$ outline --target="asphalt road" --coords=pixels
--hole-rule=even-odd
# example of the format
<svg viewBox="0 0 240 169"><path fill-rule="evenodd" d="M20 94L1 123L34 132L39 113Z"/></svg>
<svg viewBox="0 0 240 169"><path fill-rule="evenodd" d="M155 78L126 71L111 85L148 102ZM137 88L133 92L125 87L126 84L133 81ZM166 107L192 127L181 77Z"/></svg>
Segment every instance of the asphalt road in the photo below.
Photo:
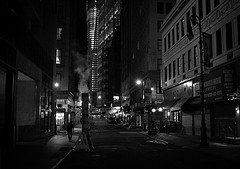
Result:
<svg viewBox="0 0 240 169"><path fill-rule="evenodd" d="M127 130L121 126L114 124L109 124L103 119L94 119L95 124L90 131L91 139L94 145L94 150L90 151L81 150L77 151L73 151L55 168L58 169L103 168L162 168L169 169L167 168L175 169L182 168L186 169L201 168L209 168L213 169L226 168L230 169L237 166L233 161L227 160L217 156L206 154L203 152L196 151L189 149L183 148L173 145L167 144L163 141L154 139L135 130Z"/></svg>

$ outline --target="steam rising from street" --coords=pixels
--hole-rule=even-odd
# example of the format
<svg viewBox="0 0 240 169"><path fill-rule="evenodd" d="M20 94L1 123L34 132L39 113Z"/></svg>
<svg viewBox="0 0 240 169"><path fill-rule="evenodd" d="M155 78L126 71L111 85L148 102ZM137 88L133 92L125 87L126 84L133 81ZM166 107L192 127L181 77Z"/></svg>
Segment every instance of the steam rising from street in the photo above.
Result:
<svg viewBox="0 0 240 169"><path fill-rule="evenodd" d="M91 72L91 70L88 64L88 56L82 54L77 51L73 51L73 55L75 58L75 64L76 68L73 70L78 73L79 77L80 81L79 79L78 89L80 93L80 96L83 93L88 93L89 91L88 83Z"/></svg>

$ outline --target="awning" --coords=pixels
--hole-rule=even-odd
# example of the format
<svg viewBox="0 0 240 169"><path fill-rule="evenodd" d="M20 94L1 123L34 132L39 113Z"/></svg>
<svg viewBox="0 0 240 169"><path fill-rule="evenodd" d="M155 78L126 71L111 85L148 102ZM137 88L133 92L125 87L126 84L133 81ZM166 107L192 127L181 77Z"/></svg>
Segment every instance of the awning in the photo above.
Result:
<svg viewBox="0 0 240 169"><path fill-rule="evenodd" d="M181 110L181 107L186 103L189 98L188 96L187 98L183 98L179 100L171 107L170 111L174 111Z"/></svg>
<svg viewBox="0 0 240 169"><path fill-rule="evenodd" d="M186 104L182 105L182 110L189 111L199 110L201 107L201 101L200 97L191 97L184 103Z"/></svg>
<svg viewBox="0 0 240 169"><path fill-rule="evenodd" d="M161 102L160 107L163 107L163 109L169 109L180 99L175 99L173 100L165 100L162 104Z"/></svg>

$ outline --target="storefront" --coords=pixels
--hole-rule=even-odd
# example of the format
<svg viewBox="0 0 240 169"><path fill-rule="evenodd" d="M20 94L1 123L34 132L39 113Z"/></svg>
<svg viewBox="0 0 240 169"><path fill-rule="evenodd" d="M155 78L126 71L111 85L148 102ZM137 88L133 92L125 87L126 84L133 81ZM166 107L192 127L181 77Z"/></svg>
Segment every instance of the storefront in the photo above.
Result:
<svg viewBox="0 0 240 169"><path fill-rule="evenodd" d="M66 111L64 108L57 108L56 111L56 126L57 132L59 132L63 130L64 130L65 121L65 117Z"/></svg>
<svg viewBox="0 0 240 169"><path fill-rule="evenodd" d="M205 77L205 91L204 96L207 108L210 112L211 116L211 135L213 136L226 137L230 136L232 137L240 135L240 121L239 117L240 89L240 85L239 81L240 73L240 63L239 61L227 65L221 68L215 70Z"/></svg>

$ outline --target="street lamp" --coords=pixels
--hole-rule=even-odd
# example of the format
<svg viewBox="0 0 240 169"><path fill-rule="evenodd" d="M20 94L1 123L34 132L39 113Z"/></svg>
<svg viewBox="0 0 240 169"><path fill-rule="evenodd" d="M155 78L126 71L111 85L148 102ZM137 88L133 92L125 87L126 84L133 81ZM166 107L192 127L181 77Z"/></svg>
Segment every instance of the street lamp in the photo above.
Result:
<svg viewBox="0 0 240 169"><path fill-rule="evenodd" d="M141 85L142 98L143 104L143 130L145 131L146 130L145 119L145 95L144 91L145 89L145 85L143 80L136 80L136 84L139 85Z"/></svg>
<svg viewBox="0 0 240 169"><path fill-rule="evenodd" d="M53 98L54 104L53 102L54 106L53 104L54 112L54 116L53 114L54 118L54 134L57 135L57 125L56 122L57 124L57 119L55 118L57 118L56 114L57 114L56 108L57 100L57 96L56 92L59 88L60 86L59 82L55 82L54 84L53 91Z"/></svg>
<svg viewBox="0 0 240 169"><path fill-rule="evenodd" d="M200 70L201 92L201 110L202 112L201 117L202 115L201 124L201 139L200 146L201 148L205 148L209 147L207 140L207 131L205 119L205 111L204 94L204 83L203 66L203 58L202 54L203 50L203 38L202 36L203 34L201 26L201 19L196 15L194 14L189 17L189 21L187 21L188 25L188 32L187 36L189 40L192 40L194 36L192 31L192 27L191 27L190 23L194 23L198 24L199 30L199 38L200 56Z"/></svg>

